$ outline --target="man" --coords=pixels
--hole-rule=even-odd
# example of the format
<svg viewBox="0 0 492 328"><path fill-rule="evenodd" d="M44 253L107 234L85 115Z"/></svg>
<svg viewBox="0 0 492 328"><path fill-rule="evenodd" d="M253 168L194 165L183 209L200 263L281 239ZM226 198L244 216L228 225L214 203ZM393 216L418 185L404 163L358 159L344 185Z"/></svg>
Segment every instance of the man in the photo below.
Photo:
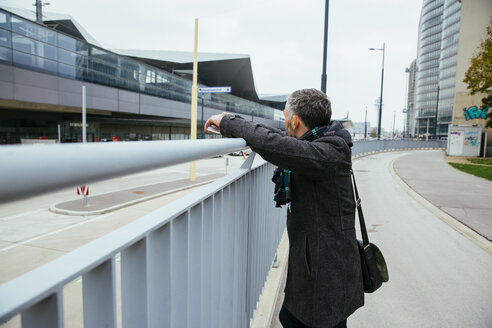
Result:
<svg viewBox="0 0 492 328"><path fill-rule="evenodd" d="M205 129L214 124L225 137L243 137L251 149L268 161L278 166L274 176L277 205L288 204L287 217L287 229L289 240L289 258L284 303L280 313L280 320L284 328L297 327L346 327L346 318L363 305L364 300L361 267L355 232L355 206L351 181L351 136L338 121L331 122L331 105L326 95L314 88L294 91L289 97L284 111L286 134L277 129L247 121L238 116L225 113L213 116L206 122Z"/></svg>

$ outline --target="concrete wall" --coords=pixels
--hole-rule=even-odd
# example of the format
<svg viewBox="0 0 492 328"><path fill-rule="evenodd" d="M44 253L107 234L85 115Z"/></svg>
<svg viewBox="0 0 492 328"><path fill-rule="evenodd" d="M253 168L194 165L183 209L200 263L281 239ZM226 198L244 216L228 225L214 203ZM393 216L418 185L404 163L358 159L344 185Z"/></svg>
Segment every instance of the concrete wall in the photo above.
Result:
<svg viewBox="0 0 492 328"><path fill-rule="evenodd" d="M486 94L480 94L470 95L469 90L466 83L464 83L465 73L469 68L471 59L476 52L477 47L480 45L481 40L487 38L486 28L489 24L492 13L492 0L464 0L460 2L462 6L459 39L457 66L456 71L455 96L453 110L453 124L482 125L482 131L488 133L488 145L492 145L492 128L485 129L486 120L482 118L468 119L467 121L464 111L475 106L479 109L482 104L481 100ZM492 148L487 151L487 156L492 156Z"/></svg>
<svg viewBox="0 0 492 328"><path fill-rule="evenodd" d="M492 15L492 1L488 0L463 0L461 3L462 6L458 48L457 69L456 74L455 93L468 92L467 85L462 81L465 77L465 73L468 69L470 64L470 60L480 43L480 41L486 37L486 28L490 22L490 18Z"/></svg>

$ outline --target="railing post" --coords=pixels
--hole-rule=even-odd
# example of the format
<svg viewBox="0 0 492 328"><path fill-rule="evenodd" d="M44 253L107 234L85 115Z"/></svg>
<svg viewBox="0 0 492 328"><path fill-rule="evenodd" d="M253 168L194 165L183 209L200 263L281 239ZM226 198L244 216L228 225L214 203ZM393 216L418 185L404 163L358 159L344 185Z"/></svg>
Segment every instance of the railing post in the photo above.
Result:
<svg viewBox="0 0 492 328"><path fill-rule="evenodd" d="M221 267L221 248L225 246L221 241L221 227L223 218L222 213L223 189L213 196L213 234L214 238L212 240L212 275L213 279L211 285L211 304L212 308L211 323L210 327L220 327L220 320L219 316L220 306L220 298L222 285L221 282L222 278Z"/></svg>
<svg viewBox="0 0 492 328"><path fill-rule="evenodd" d="M212 317L216 316L212 313L213 305L213 283L214 279L213 272L214 262L213 264L214 255L213 244L216 237L214 233L214 197L212 196L203 201L202 206L202 243L201 250L202 254L201 258L202 274L201 278L202 282L201 287L201 308L200 317L201 327L212 327Z"/></svg>
<svg viewBox="0 0 492 328"><path fill-rule="evenodd" d="M221 242L223 246L220 251L221 261L221 267L220 265L221 274L220 285L221 283L220 294L220 298L219 315L221 326L226 327L230 327L232 324L232 308L233 304L232 293L234 269L233 260L234 251L233 246L234 232L233 225L232 210L233 202L231 198L231 186L229 185L223 189L222 215L221 230Z"/></svg>
<svg viewBox="0 0 492 328"><path fill-rule="evenodd" d="M82 280L83 292L83 308L84 328L112 327L116 327L116 291L114 258L111 258L84 275Z"/></svg>
<svg viewBox="0 0 492 328"><path fill-rule="evenodd" d="M63 313L63 302L62 291L58 291L58 292L49 296L35 305L22 312L22 328L64 328Z"/></svg>
<svg viewBox="0 0 492 328"><path fill-rule="evenodd" d="M188 299L187 301L189 287L188 282L188 240L189 218L188 212L187 211L171 221L171 295L170 295L172 304L171 309L171 327L188 327Z"/></svg>
<svg viewBox="0 0 492 328"><path fill-rule="evenodd" d="M201 284L203 283L201 279L202 275L201 251L202 239L202 202L189 209L188 246L188 323L188 327L200 327L201 309L200 305L201 297Z"/></svg>
<svg viewBox="0 0 492 328"><path fill-rule="evenodd" d="M147 293L148 301L148 327L152 328L171 327L171 305L172 301L170 297L171 293L171 224L167 224L149 234L147 238L147 255L148 259L147 268L148 289Z"/></svg>
<svg viewBox="0 0 492 328"><path fill-rule="evenodd" d="M147 316L147 251L146 238L134 244L121 252L121 282L122 328L143 327L148 327Z"/></svg>
<svg viewBox="0 0 492 328"><path fill-rule="evenodd" d="M240 327L240 322L242 305L241 282L240 280L241 276L241 248L242 230L240 225L243 218L241 209L243 200L240 179L231 184L231 203L233 204L231 220L233 221L233 264L233 270L234 274L233 279L233 285L231 289L231 292L233 296L232 313L232 327Z"/></svg>

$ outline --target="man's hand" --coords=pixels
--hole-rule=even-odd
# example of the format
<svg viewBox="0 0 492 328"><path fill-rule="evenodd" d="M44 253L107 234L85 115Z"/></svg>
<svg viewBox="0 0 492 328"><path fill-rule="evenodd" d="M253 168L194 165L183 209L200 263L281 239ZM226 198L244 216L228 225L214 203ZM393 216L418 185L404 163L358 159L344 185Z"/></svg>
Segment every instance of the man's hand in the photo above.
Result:
<svg viewBox="0 0 492 328"><path fill-rule="evenodd" d="M205 133L211 125L215 125L220 131L220 123L223 117L229 114L225 112L223 112L223 113L211 116L206 122L204 128Z"/></svg>

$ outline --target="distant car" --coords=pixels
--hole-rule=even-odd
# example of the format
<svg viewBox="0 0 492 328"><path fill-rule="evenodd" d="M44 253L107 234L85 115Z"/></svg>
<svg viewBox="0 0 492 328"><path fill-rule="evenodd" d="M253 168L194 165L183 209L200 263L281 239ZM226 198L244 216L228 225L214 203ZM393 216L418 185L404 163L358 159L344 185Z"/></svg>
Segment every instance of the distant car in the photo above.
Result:
<svg viewBox="0 0 492 328"><path fill-rule="evenodd" d="M446 137L441 137L440 140L442 141L446 141L449 139Z"/></svg>
<svg viewBox="0 0 492 328"><path fill-rule="evenodd" d="M236 152L229 153L229 155L234 156L243 156L243 151L234 151Z"/></svg>

